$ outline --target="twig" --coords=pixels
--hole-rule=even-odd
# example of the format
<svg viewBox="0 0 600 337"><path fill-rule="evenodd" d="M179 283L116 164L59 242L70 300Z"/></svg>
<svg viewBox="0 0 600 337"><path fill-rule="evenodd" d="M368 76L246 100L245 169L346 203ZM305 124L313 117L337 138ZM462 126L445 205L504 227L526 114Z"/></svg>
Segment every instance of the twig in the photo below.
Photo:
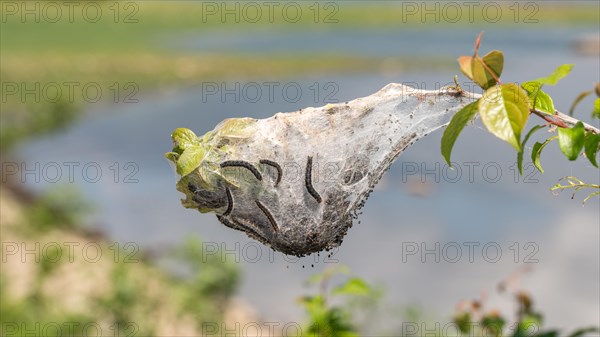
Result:
<svg viewBox="0 0 600 337"><path fill-rule="evenodd" d="M562 128L569 128L580 122L580 120L560 112L561 111L556 111L553 115L542 112L535 109L531 109L530 112L535 115L543 119L550 124L555 125ZM584 122L582 122L586 131L596 134L600 134L600 129L593 126ZM482 97L482 95L476 93L462 92L462 95L466 97L470 97L474 99L478 99Z"/></svg>
<svg viewBox="0 0 600 337"><path fill-rule="evenodd" d="M560 120L570 127L581 121L573 117L567 115L556 110L553 116ZM600 130L597 128L593 126L586 123L582 122L586 131L591 132L595 134L600 134Z"/></svg>
<svg viewBox="0 0 600 337"><path fill-rule="evenodd" d="M563 120L553 118L553 115L550 115L546 113L544 113L534 109L531 109L530 112L543 119L550 124L563 128L569 128L569 126L562 121Z"/></svg>

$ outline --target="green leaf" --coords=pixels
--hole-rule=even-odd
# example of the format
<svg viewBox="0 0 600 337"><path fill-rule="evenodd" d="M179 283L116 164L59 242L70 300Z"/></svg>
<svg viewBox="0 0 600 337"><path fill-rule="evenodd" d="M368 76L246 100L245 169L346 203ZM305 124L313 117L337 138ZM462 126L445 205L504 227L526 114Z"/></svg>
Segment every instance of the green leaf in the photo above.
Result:
<svg viewBox="0 0 600 337"><path fill-rule="evenodd" d="M479 63L483 62L487 67L482 67L485 71L481 74L474 73L474 75L479 78L482 83L483 83L482 88L487 89L497 84L496 78L500 78L503 69L504 57L502 52L497 50L493 50L481 58ZM489 73L493 71L493 75Z"/></svg>
<svg viewBox="0 0 600 337"><path fill-rule="evenodd" d="M179 175L184 176L188 175L195 169L200 166L207 152L205 146L197 145L188 147L181 155L178 160L176 164L176 170Z"/></svg>
<svg viewBox="0 0 600 337"><path fill-rule="evenodd" d="M587 133L585 139L585 143L584 145L585 151L586 156L588 159L592 164L593 165L598 168L598 164L596 159L596 155L599 149L600 141L600 134Z"/></svg>
<svg viewBox="0 0 600 337"><path fill-rule="evenodd" d="M474 325L470 313L465 311L466 312L457 313L453 319L454 323L459 329L463 334L468 334L471 330Z"/></svg>
<svg viewBox="0 0 600 337"><path fill-rule="evenodd" d="M539 333L534 336L538 337L559 337L560 332L557 330L552 330L548 331L544 331Z"/></svg>
<svg viewBox="0 0 600 337"><path fill-rule="evenodd" d="M556 109L555 109L552 98L548 94L541 90L542 85L537 82L526 82L521 86L528 92L528 96L533 108L541 112L554 115Z"/></svg>
<svg viewBox="0 0 600 337"><path fill-rule="evenodd" d="M582 100L593 92L592 90L588 90L590 91L585 91L581 93L576 97L571 106L569 110L569 115L572 116L573 116L575 108Z"/></svg>
<svg viewBox="0 0 600 337"><path fill-rule="evenodd" d="M485 91L482 98L479 101L479 111L482 121L488 130L497 137L510 143L517 151L521 151L520 136L529 116L529 103L527 93L516 84L506 84L501 86L495 86Z"/></svg>
<svg viewBox="0 0 600 337"><path fill-rule="evenodd" d="M503 69L504 57L502 51L494 50L482 57L476 56L462 56L458 58L459 65L463 74L483 88L487 89L493 86L497 83L496 79L500 77Z"/></svg>
<svg viewBox="0 0 600 337"><path fill-rule="evenodd" d="M165 158L169 160L174 163L177 163L178 157L179 159L180 154L175 152L169 152L165 153Z"/></svg>
<svg viewBox="0 0 600 337"><path fill-rule="evenodd" d="M185 128L177 128L172 134L171 136L174 143L174 147L173 151L181 154L184 151L189 147L194 146L199 144L198 138L192 130Z"/></svg>
<svg viewBox="0 0 600 337"><path fill-rule="evenodd" d="M517 161L518 169L521 176L522 174L522 167L524 151L524 147L526 143L533 133L534 133L539 130L544 128L546 126L540 125L536 125L528 132L523 141L521 145L522 145L521 149L518 153L517 156Z"/></svg>
<svg viewBox="0 0 600 337"><path fill-rule="evenodd" d="M533 81L524 82L522 86L528 93L531 102L536 110L554 115L555 109L551 97L540 89L545 85L555 85L562 78L569 74L574 65L572 64L565 64L558 67L549 77L539 78Z"/></svg>
<svg viewBox="0 0 600 337"><path fill-rule="evenodd" d="M544 91L540 90L535 98L533 105L536 110L550 114L554 114L556 110L554 106L552 98L546 93Z"/></svg>
<svg viewBox="0 0 600 337"><path fill-rule="evenodd" d="M600 119L600 98L597 98L594 102L594 109L592 112L592 117L594 117Z"/></svg>
<svg viewBox="0 0 600 337"><path fill-rule="evenodd" d="M486 314L481 320L481 324L485 331L489 332L488 336L494 336L498 337L502 336L502 332L506 322L502 317L496 314Z"/></svg>
<svg viewBox="0 0 600 337"><path fill-rule="evenodd" d="M528 81L521 84L522 88L527 92L529 97L531 98L535 97L535 95L543 86L543 84L539 82L533 81Z"/></svg>
<svg viewBox="0 0 600 337"><path fill-rule="evenodd" d="M542 143L536 142L532 150L531 159L537 169L542 173L544 172L540 162L540 158L542 151L551 141L555 140L559 136L554 136L547 139L547 140Z"/></svg>
<svg viewBox="0 0 600 337"><path fill-rule="evenodd" d="M538 82L545 85L556 85L560 79L561 79L568 75L571 71L574 66L574 64L564 64L560 66L552 73L552 74L546 77L536 79L535 82Z"/></svg>
<svg viewBox="0 0 600 337"><path fill-rule="evenodd" d="M240 139L247 138L253 134L254 130L252 127L256 124L256 119L250 118L230 118L224 120L215 127L218 136L231 139Z"/></svg>
<svg viewBox="0 0 600 337"><path fill-rule="evenodd" d="M461 70L465 76L474 81L474 78L472 70L473 66L473 62L474 58L471 56L461 56L458 58L458 62Z"/></svg>
<svg viewBox="0 0 600 337"><path fill-rule="evenodd" d="M532 313L526 313L517 324L517 328L515 330L514 336L531 336L533 331L534 332L538 331L542 326L542 319L540 315Z"/></svg>
<svg viewBox="0 0 600 337"><path fill-rule="evenodd" d="M569 337L580 337L588 333L600 332L600 330L596 327L589 327L585 328L582 328L575 331L568 336Z"/></svg>
<svg viewBox="0 0 600 337"><path fill-rule="evenodd" d="M315 296L305 296L298 299L299 303L304 306L307 312L311 317L316 318L322 317L326 315L327 311L326 303L323 297L319 295Z"/></svg>
<svg viewBox="0 0 600 337"><path fill-rule="evenodd" d="M332 294L337 295L366 295L370 294L371 290L369 286L360 278L352 278L348 280L348 281L332 290Z"/></svg>
<svg viewBox="0 0 600 337"><path fill-rule="evenodd" d="M448 126L445 130L441 142L441 152L449 166L451 166L450 158L453 146L456 140L461 132L469 121L471 121L477 112L478 106L478 101L472 103L467 105L454 115Z"/></svg>
<svg viewBox="0 0 600 337"><path fill-rule="evenodd" d="M558 135L559 147L565 156L571 161L576 160L583 148L585 139L585 132L584 127L582 122L578 122L576 125L571 128L558 128Z"/></svg>

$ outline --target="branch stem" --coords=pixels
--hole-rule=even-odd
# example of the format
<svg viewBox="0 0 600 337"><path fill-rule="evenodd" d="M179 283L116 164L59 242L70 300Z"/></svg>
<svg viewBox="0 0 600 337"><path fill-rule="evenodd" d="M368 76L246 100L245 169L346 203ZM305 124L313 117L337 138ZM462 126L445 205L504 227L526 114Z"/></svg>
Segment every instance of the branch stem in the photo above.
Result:
<svg viewBox="0 0 600 337"><path fill-rule="evenodd" d="M580 122L580 120L565 114L558 111L555 111L554 117L563 122L569 127L571 127ZM595 134L600 134L600 130L597 128L589 124L585 123L582 122L586 131L591 132Z"/></svg>
<svg viewBox="0 0 600 337"><path fill-rule="evenodd" d="M544 113L535 109L531 109L530 112L535 115L541 118L550 124L555 125L562 128L569 128L581 121L564 113L557 111L552 115ZM597 128L587 123L583 122L584 127L585 131L590 132L596 134L600 134L600 129ZM482 97L482 95L475 93L463 92L462 95L474 99L478 99Z"/></svg>

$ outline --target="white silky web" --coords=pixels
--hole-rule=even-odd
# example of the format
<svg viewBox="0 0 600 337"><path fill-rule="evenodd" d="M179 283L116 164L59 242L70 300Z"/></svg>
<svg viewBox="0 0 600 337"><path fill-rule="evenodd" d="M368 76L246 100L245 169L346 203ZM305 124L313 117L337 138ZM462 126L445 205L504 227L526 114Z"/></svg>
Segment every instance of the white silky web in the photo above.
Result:
<svg viewBox="0 0 600 337"><path fill-rule="evenodd" d="M229 181L221 181L209 191L191 183L194 173L187 179L186 206L214 210L222 223L232 228L244 231L250 236L284 253L299 256L333 248L341 243L357 213L382 175L405 149L420 138L448 124L452 116L472 100L470 96L452 90L440 91L423 91L397 84L389 84L375 94L348 102L316 108L308 108L289 113L278 113L269 118L258 120L253 124L251 133L228 144L220 169ZM217 137L207 141L210 146L220 146L223 140Z"/></svg>

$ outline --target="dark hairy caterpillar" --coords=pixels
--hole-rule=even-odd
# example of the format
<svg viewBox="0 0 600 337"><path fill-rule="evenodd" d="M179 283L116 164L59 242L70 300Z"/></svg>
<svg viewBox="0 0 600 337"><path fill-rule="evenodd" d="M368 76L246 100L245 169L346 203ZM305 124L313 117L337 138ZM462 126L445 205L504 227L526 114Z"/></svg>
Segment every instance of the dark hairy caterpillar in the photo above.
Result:
<svg viewBox="0 0 600 337"><path fill-rule="evenodd" d="M305 178L305 182L306 188L311 195L318 203L322 203L322 199L318 192L316 191L312 185L312 157L310 156L309 155L306 166Z"/></svg>
<svg viewBox="0 0 600 337"><path fill-rule="evenodd" d="M281 180L282 174L282 170L279 164L273 161L265 159L263 159L259 161L261 162L259 163L267 165L274 167L277 171L278 174L276 179L275 186L276 188Z"/></svg>
<svg viewBox="0 0 600 337"><path fill-rule="evenodd" d="M260 201L256 200L255 201L257 205L266 216L271 224L275 232L277 232L279 231L279 227L271 213L269 211Z"/></svg>
<svg viewBox="0 0 600 337"><path fill-rule="evenodd" d="M266 238L254 229L237 221L234 219L229 220L223 216L217 214L217 219L226 226L236 230L242 231L246 233L250 234L250 236L266 244L269 242Z"/></svg>
<svg viewBox="0 0 600 337"><path fill-rule="evenodd" d="M256 179L260 181L262 180L262 176L258 170L251 164L247 162L239 160L232 160L230 161L225 161L220 164L221 169L222 168L227 167L242 167L247 169L252 172Z"/></svg>
<svg viewBox="0 0 600 337"><path fill-rule="evenodd" d="M223 216L226 216L230 214L233 208L233 200L230 189L227 186L226 189L226 194L228 202L228 205L226 210L223 214Z"/></svg>

